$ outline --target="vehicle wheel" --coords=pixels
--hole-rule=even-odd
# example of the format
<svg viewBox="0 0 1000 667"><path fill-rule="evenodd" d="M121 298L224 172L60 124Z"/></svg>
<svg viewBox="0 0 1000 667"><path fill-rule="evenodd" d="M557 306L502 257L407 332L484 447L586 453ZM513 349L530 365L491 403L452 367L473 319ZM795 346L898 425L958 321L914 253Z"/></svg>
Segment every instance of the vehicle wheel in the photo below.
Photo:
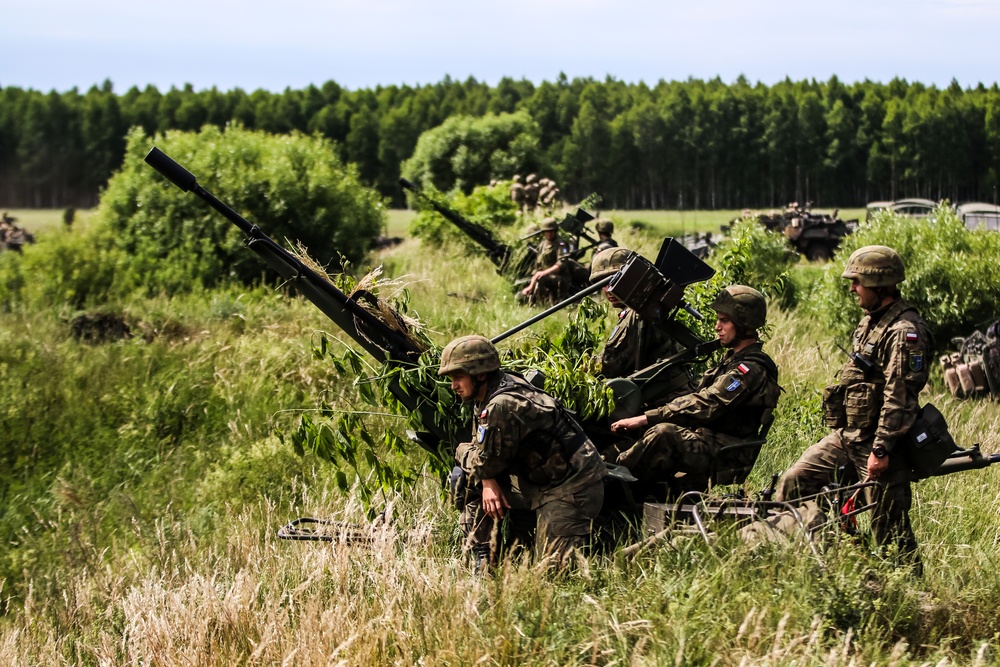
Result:
<svg viewBox="0 0 1000 667"><path fill-rule="evenodd" d="M832 256L832 252L830 247L820 242L813 242L808 245L805 253L808 260L813 262L828 261Z"/></svg>

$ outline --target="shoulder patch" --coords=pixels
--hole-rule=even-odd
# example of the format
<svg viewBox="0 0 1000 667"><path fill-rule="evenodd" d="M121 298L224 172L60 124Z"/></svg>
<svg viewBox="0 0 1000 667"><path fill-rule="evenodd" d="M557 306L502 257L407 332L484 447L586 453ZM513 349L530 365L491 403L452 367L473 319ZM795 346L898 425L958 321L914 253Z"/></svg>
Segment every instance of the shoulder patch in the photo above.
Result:
<svg viewBox="0 0 1000 667"><path fill-rule="evenodd" d="M918 333L914 331L908 331L905 335L906 340L909 342L916 342L919 338Z"/></svg>
<svg viewBox="0 0 1000 667"><path fill-rule="evenodd" d="M477 443L483 443L487 432L488 427L485 425L480 425L477 430Z"/></svg>
<svg viewBox="0 0 1000 667"><path fill-rule="evenodd" d="M909 368L913 371L917 372L921 371L924 367L924 362L923 353L913 353L909 355Z"/></svg>
<svg viewBox="0 0 1000 667"><path fill-rule="evenodd" d="M746 374L750 372L750 368L745 364L744 363L740 363L737 367L737 368L742 374Z"/></svg>
<svg viewBox="0 0 1000 667"><path fill-rule="evenodd" d="M727 392L732 392L736 390L741 386L741 382L737 379L734 379L726 388Z"/></svg>
<svg viewBox="0 0 1000 667"><path fill-rule="evenodd" d="M488 409L484 408L481 412L479 416L479 417L482 421L488 417Z"/></svg>

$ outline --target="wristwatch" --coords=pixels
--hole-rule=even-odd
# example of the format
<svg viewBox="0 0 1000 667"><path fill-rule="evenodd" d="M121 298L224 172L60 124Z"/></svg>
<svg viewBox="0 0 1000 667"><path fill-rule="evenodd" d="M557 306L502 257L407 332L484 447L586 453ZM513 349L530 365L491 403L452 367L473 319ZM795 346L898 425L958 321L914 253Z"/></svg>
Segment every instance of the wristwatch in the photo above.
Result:
<svg viewBox="0 0 1000 667"><path fill-rule="evenodd" d="M872 453L876 458L880 459L886 457L888 454L888 452L883 445L877 445L872 448Z"/></svg>

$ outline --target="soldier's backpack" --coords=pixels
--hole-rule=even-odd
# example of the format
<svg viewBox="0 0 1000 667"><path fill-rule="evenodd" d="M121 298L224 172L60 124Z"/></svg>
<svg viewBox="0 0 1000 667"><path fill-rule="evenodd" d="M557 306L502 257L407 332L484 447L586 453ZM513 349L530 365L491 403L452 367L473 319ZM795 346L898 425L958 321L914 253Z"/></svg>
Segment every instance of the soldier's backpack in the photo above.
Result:
<svg viewBox="0 0 1000 667"><path fill-rule="evenodd" d="M961 351L943 355L940 359L947 388L955 397L971 397L991 395L1000 398L1000 319L987 328L985 333L977 331L965 338L957 338L952 340Z"/></svg>

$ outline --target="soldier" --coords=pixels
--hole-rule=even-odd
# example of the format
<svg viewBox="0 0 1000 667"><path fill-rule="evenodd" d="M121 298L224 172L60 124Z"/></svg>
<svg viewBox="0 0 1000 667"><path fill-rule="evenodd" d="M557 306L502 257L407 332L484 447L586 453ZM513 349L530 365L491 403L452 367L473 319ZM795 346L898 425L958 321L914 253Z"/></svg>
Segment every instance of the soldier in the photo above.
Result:
<svg viewBox="0 0 1000 667"><path fill-rule="evenodd" d="M697 389L645 414L617 421L611 427L616 432L641 428L647 429L641 439L618 457L618 463L627 467L639 478L646 481L665 481L678 472L704 474L709 470L713 458L722 447L765 435L771 423L780 392L777 366L763 350L757 332L766 322L766 301L758 291L746 286L727 286L710 306L717 312L716 333L722 345L727 351L719 365L705 373Z"/></svg>
<svg viewBox="0 0 1000 667"><path fill-rule="evenodd" d="M553 303L568 295L571 284L569 269L564 260L568 252L567 244L558 236L558 223L554 218L548 217L540 225L544 238L538 246L534 270L528 285L520 293L522 300L528 300L533 303Z"/></svg>
<svg viewBox="0 0 1000 667"><path fill-rule="evenodd" d="M519 376L501 371L498 352L488 339L472 334L452 340L443 350L438 374L450 377L453 391L466 403L472 403L475 415L473 441L458 445L455 458L472 486L481 487L481 495L468 493L460 521L479 568L496 556L497 527L513 501L537 512L536 553L541 557L552 557L560 567L568 563L576 550L588 544L592 524L603 503L606 467L585 432L560 403Z"/></svg>
<svg viewBox="0 0 1000 667"><path fill-rule="evenodd" d="M852 347L855 356L840 369L838 384L829 386L824 393L824 407L827 423L833 431L806 451L779 481L776 498L787 501L817 492L834 478L839 468L846 466L854 471L860 480L873 480L876 485L865 489L868 504L873 503L872 532L880 545L896 544L903 555L919 565L916 540L910 524L908 513L912 501L908 468L903 457L893 451L914 422L919 408L917 396L928 380L928 362L933 342L927 325L912 305L902 298L898 286L905 278L903 262L895 249L883 246L866 246L855 251L850 257L842 276L851 281L850 288L865 314L854 333Z"/></svg>
<svg viewBox="0 0 1000 667"><path fill-rule="evenodd" d="M594 251L595 255L600 252L609 248L614 248L618 246L617 242L612 237L614 229L614 225L612 221L604 218L596 220L595 227L598 234L599 241Z"/></svg>
<svg viewBox="0 0 1000 667"><path fill-rule="evenodd" d="M620 309L617 326L613 329L598 358L601 365L600 372L606 378L626 377L660 359L681 351L681 347L669 335L664 328L654 326L643 320L639 314L624 305L604 286L603 291L612 307ZM618 272L632 254L630 250L618 246L598 252L592 260L590 279L592 283ZM661 401L665 402L682 393L690 393L694 379L686 372L676 377L676 387L665 394Z"/></svg>

